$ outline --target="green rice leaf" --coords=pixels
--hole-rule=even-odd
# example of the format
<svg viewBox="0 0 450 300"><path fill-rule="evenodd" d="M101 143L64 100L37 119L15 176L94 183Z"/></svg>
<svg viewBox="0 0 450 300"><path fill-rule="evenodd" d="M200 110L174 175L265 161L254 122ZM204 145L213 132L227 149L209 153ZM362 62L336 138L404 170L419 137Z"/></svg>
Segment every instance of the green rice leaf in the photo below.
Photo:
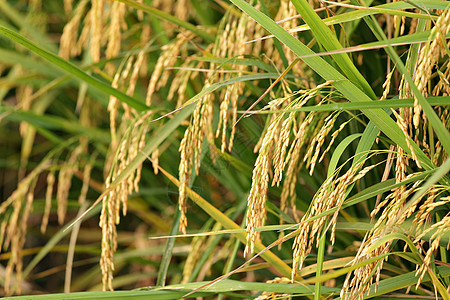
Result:
<svg viewBox="0 0 450 300"><path fill-rule="evenodd" d="M73 64L50 52L35 44L19 34L4 27L0 27L0 33L6 37L23 46L44 59L55 65L69 74L81 80L107 94L114 96L118 99L139 111L144 111L149 109L146 105L139 101L114 88L109 84L102 81L88 74Z"/></svg>
<svg viewBox="0 0 450 300"><path fill-rule="evenodd" d="M137 9L145 12L160 19L165 20L172 23L191 31L199 36L203 38L208 42L214 42L215 36L197 27L190 23L181 20L172 15L165 12L138 2L130 0L115 0Z"/></svg>

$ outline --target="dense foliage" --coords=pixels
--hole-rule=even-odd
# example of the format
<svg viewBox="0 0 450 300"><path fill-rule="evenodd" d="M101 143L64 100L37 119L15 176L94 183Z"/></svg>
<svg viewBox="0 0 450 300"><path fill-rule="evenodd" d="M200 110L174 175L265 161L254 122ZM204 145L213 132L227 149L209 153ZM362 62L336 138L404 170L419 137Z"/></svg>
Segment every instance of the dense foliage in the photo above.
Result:
<svg viewBox="0 0 450 300"><path fill-rule="evenodd" d="M48 294L31 298L51 299L129 297L151 299L176 299L182 297L284 299L364 299L378 296L433 299L449 299L450 272L448 251L450 232L450 116L450 7L447 1L431 0L399 1L245 0L95 0L63 1L0 1L0 188L0 283L2 296Z"/></svg>

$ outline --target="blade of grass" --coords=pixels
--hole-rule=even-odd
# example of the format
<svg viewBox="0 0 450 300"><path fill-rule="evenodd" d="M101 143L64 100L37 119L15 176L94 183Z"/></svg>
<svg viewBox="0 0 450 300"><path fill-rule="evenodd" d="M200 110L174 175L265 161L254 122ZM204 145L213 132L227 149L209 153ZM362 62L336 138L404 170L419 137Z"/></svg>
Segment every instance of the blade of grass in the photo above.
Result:
<svg viewBox="0 0 450 300"><path fill-rule="evenodd" d="M114 96L118 99L139 111L144 111L149 109L146 105L139 101L112 87L108 84L90 75L71 63L35 44L21 35L1 26L0 28L0 33L17 43L22 45L34 53L65 71L71 75L78 78L99 90L107 94Z"/></svg>
<svg viewBox="0 0 450 300"><path fill-rule="evenodd" d="M156 286L165 286L166 279L168 270L172 256L173 250L175 243L175 239L174 235L176 235L178 231L180 219L180 211L176 209L176 212L173 218L173 222L169 237L164 251L162 256L160 265L157 278Z"/></svg>
<svg viewBox="0 0 450 300"><path fill-rule="evenodd" d="M231 253L225 265L224 272L224 274L226 274L232 271L235 260L237 256L238 252L241 242L237 239L236 239ZM222 300L224 296L220 295L219 295L218 300ZM267 264L269 265L270 264L266 263Z"/></svg>
<svg viewBox="0 0 450 300"><path fill-rule="evenodd" d="M190 23L183 21L176 17L165 12L149 6L130 0L114 0L120 2L121 2L131 7L133 7L146 13L161 19L172 23L191 31L201 37L206 41L211 43L215 41L215 36L201 29Z"/></svg>
<svg viewBox="0 0 450 300"><path fill-rule="evenodd" d="M277 70L272 66L267 64L261 60L257 58L252 58L248 57L240 58L236 57L230 58L224 58L208 56L209 57L197 56L189 56L184 59L217 63L225 66L229 64L232 65L239 65L254 66L260 69L270 73L276 73Z"/></svg>
<svg viewBox="0 0 450 300"><path fill-rule="evenodd" d="M264 283L254 282L247 282L231 280L226 279L216 284L211 286L204 291L210 291L219 292L228 290L231 291L249 290L256 291L264 291L276 293L298 293L313 294L313 286L297 284ZM194 289L203 285L208 282L200 282L196 283L192 283L173 285L169 288L176 289L180 289L189 290ZM324 293L338 292L340 290L338 288L330 287L324 287Z"/></svg>
<svg viewBox="0 0 450 300"><path fill-rule="evenodd" d="M153 290L148 291L124 291L102 292L98 291L94 292L82 292L74 293L54 294L40 295L28 296L8 297L2 299L17 300L29 300L34 299L38 300L42 299L49 300L80 300L84 299L89 300L107 300L114 299L145 300L151 299L154 300L180 299L184 293L179 291ZM201 292L193 294L193 297L202 297L211 296L214 294L211 292Z"/></svg>
<svg viewBox="0 0 450 300"><path fill-rule="evenodd" d="M343 48L333 32L326 26L307 1L299 0L292 0L293 4L302 18L310 27L312 32L316 38L316 39L327 51L331 51ZM332 55L334 60L347 78L352 82L360 86L367 96L373 100L377 99L376 95L366 80L353 63L348 55L343 53L342 53Z"/></svg>
<svg viewBox="0 0 450 300"><path fill-rule="evenodd" d="M324 111L349 110L361 110L361 105L357 103L347 102L337 102L339 103L324 104L320 105L308 106L304 106L299 108L293 109L289 109L289 108L281 110L249 111L249 113L254 114L270 114L284 112L303 111L307 112L312 111L326 112ZM390 100L376 101L371 102L364 105L364 109L373 109L382 108L386 109L390 108L394 109L402 107L414 107L414 99L388 99ZM433 96L431 97L427 97L426 100L430 105L435 106L450 106L450 96ZM243 111L238 111L241 113L246 113Z"/></svg>
<svg viewBox="0 0 450 300"><path fill-rule="evenodd" d="M274 45L278 52L285 68L288 68L289 64L289 63L284 52L281 44L279 40L275 39L274 40ZM260 0L259 2L261 6L262 11L268 16L270 16L270 15L264 0Z"/></svg>
<svg viewBox="0 0 450 300"><path fill-rule="evenodd" d="M76 244L80 228L81 223L79 223L74 226L70 236L69 247L68 252L67 250L66 268L65 272L64 291L66 293L70 293L71 287L72 277L73 263L75 251ZM84 202L85 203L82 203L77 215L78 216L82 214L88 206L88 203Z"/></svg>
<svg viewBox="0 0 450 300"><path fill-rule="evenodd" d="M30 111L17 110L16 108L7 106L0 105L0 120L3 119L16 122L26 122L36 127L50 129L62 130L71 133L83 134L93 140L105 143L109 143L110 139L109 133L98 128L89 127L89 128L82 126L79 122L71 121L63 118L46 115L40 115Z"/></svg>
<svg viewBox="0 0 450 300"><path fill-rule="evenodd" d="M327 230L324 229L320 237L318 250L317 251L317 256L316 273L316 277L320 277L322 274L324 259L325 254L325 250L326 234ZM314 300L321 300L321 292L322 286L320 282L315 283L315 287Z"/></svg>
<svg viewBox="0 0 450 300"><path fill-rule="evenodd" d="M192 190L188 188L186 192L187 196L191 199L207 213L224 227L224 228L231 229L241 230L242 228L233 221L219 210ZM271 252L272 251L267 250L260 256L268 262L279 272L284 276L289 277L291 274L291 268L277 256ZM179 181L173 176L163 169L161 167L160 170L171 182L177 186L179 186ZM247 241L246 232L239 232L235 235L244 245ZM260 242L256 242L255 247L256 251L263 251L266 247Z"/></svg>
<svg viewBox="0 0 450 300"><path fill-rule="evenodd" d="M46 75L52 77L57 77L61 76L61 71L53 65L49 65L44 62L38 61L31 57L23 53L18 53L18 52L0 48L0 61L3 65L8 66L14 66L17 64L22 66L28 70L31 74L34 71L40 74Z"/></svg>
<svg viewBox="0 0 450 300"><path fill-rule="evenodd" d="M329 163L329 165L327 173L327 177L329 177L333 175L336 170L336 169L338 162L346 148L350 145L353 141L362 136L362 134L354 134L349 136L348 136L340 143L339 144L334 151Z"/></svg>
<svg viewBox="0 0 450 300"><path fill-rule="evenodd" d="M174 237L187 237L204 236L208 236L224 234L233 234L241 232L246 232L246 229L243 228L239 229L228 229L213 231L203 231L195 233L190 233L171 236L172 235L162 236L157 236L151 237L148 239L164 239ZM367 231L374 227L372 224L363 222L338 222L336 228L336 229L341 230L360 230ZM256 228L255 231L261 231L259 232L270 231L275 231L294 230L298 227L298 223L291 223L293 224L273 225L268 225Z"/></svg>
<svg viewBox="0 0 450 300"><path fill-rule="evenodd" d="M201 89L203 90L191 98L178 108L155 119L152 122L160 120L174 113L183 109L188 106L193 104L204 96L218 89L228 85L233 84L237 82L242 82L255 80L268 79L278 78L280 74L267 73L261 74L245 75L233 78L209 85L207 88Z"/></svg>
<svg viewBox="0 0 450 300"><path fill-rule="evenodd" d="M392 292L398 290L412 286L417 283L418 277L414 274L417 272L413 271L405 274L400 275L387 279L381 280L378 286L372 285L369 291L369 295L365 295L364 299L368 299L387 294ZM437 269L439 273L442 277L446 278L450 276L450 267L439 266ZM422 282L428 282L432 280L427 273L423 278Z"/></svg>
<svg viewBox="0 0 450 300"><path fill-rule="evenodd" d="M32 299L67 300L83 299L92 300L121 299L157 299L179 299L186 291L193 290L207 282L198 282L196 283L178 284L156 289L152 288L144 288L139 290L125 291L101 292L85 292L64 294L34 295ZM192 297L204 297L219 293L243 291L264 291L274 293L311 294L313 290L312 286L296 284L266 283L254 282L247 282L231 280L225 280L211 287L207 291L193 294ZM340 289L332 287L323 287L323 294L337 293ZM30 299L30 296L21 296L17 297L9 297L4 299L19 300Z"/></svg>

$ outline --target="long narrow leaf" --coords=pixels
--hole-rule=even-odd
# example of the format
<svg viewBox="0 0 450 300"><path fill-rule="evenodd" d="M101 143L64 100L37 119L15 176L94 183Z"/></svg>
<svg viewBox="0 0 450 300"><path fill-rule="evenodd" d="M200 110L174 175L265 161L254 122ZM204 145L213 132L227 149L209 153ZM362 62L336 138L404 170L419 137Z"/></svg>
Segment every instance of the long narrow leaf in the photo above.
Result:
<svg viewBox="0 0 450 300"><path fill-rule="evenodd" d="M88 74L73 64L50 52L35 44L19 34L4 27L0 27L0 33L17 43L22 45L39 56L62 69L71 75L78 78L101 91L113 96L139 111L144 111L149 109L146 105L139 101L112 87L108 84Z"/></svg>
<svg viewBox="0 0 450 300"><path fill-rule="evenodd" d="M328 104L310 106L306 106L293 109L273 110L253 111L248 112L254 114L270 114L283 112L304 111L322 111L353 110L386 108L396 109L402 107L414 107L414 99L392 99L390 100L369 102L361 104L362 103L343 102ZM450 96L441 96L439 97L427 97L426 100L430 105L435 106L450 106Z"/></svg>
<svg viewBox="0 0 450 300"><path fill-rule="evenodd" d="M123 3L127 5L143 11L149 14L157 17L163 20L165 20L189 30L208 41L209 42L214 42L215 36L197 27L190 23L181 20L165 12L131 0L115 0Z"/></svg>
<svg viewBox="0 0 450 300"><path fill-rule="evenodd" d="M324 23L311 7L307 1L303 0L292 0L292 2L305 21L310 27L317 41L329 51L337 50L343 48L335 35ZM376 96L369 84L358 70L346 53L340 53L332 55L332 56L335 61L346 77L352 82L360 86L367 96L373 100L375 100Z"/></svg>

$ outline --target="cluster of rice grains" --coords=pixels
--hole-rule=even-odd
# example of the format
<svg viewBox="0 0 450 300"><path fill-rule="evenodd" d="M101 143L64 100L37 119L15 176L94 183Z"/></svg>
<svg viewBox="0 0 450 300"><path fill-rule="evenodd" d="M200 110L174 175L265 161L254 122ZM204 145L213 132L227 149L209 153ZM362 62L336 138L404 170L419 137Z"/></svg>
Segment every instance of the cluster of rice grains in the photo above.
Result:
<svg viewBox="0 0 450 300"><path fill-rule="evenodd" d="M117 176L128 166L145 144L145 135L149 129L147 120L153 112L140 113L126 104L119 101L111 95L108 107L110 119L111 142L104 169L105 177L105 187L109 192L104 194L99 225L102 229L102 249L100 262L104 288L112 289L112 276L114 268L113 254L117 247L117 239L116 226L120 221L120 206L125 216L127 209L127 199L129 194L137 190L141 172L140 166L116 184L112 185ZM71 19L65 26L61 40L60 55L65 58L79 55L83 49L88 49L92 62L99 62L102 57L102 51L105 47L105 59L117 58L122 47L123 31L127 30L125 19L127 8L125 4L118 2L110 2L102 0L93 0L88 7L88 1L81 1L71 13ZM146 76L147 57L146 48L149 44L150 26L142 22L139 50L125 57L117 71L112 63L108 63L105 67L107 75L112 77L112 87L125 91L127 95L133 96L139 76ZM72 8L71 1L65 2L69 14ZM143 20L143 13L139 12L137 16L139 20ZM116 121L121 113L120 122ZM147 101L146 105L150 105L150 101Z"/></svg>
<svg viewBox="0 0 450 300"><path fill-rule="evenodd" d="M193 168L198 175L203 144L205 137L210 147L211 156L214 162L215 157L214 138L221 138L221 151L231 151L235 134L235 126L237 119L238 98L245 94L244 82L237 82L229 85L219 93L220 105L220 115L218 127L214 133L212 125L214 100L216 96L212 94L207 94L198 101L189 125L180 146L181 160L179 170L180 188L179 203L181 214L180 230L185 233L187 222L185 215L186 211L186 195L185 191L190 182ZM283 64L279 54L273 44L273 40L258 41L251 43L244 43L249 40L261 38L265 33L261 26L255 22L245 14L235 15L228 12L223 21L224 25L215 43L210 50L212 55L219 58L228 58L230 64L235 59L247 55L260 56L261 51L265 53L263 59L281 68ZM258 68L240 64L234 65L232 70L218 71L223 65L210 62L209 68L205 70L207 79L204 89L208 88L212 83L219 82L251 72L256 72ZM277 18L282 19L294 14L295 9L289 1L282 1ZM295 65L294 69L299 76L305 79L303 66ZM294 19L283 22L284 26L295 26L297 21ZM287 84L282 83L283 89L287 95L292 93ZM273 104L271 109L277 109L288 103L282 100L279 105ZM286 51L287 59L294 60L292 52ZM182 71L176 76L183 78ZM254 228L251 224L249 228ZM229 130L229 136L226 135Z"/></svg>
<svg viewBox="0 0 450 300"><path fill-rule="evenodd" d="M104 170L105 176L105 187L107 191L102 198L102 208L99 225L102 229L102 247L100 263L102 271L103 288L112 290L112 281L114 269L113 256L117 248L117 237L116 226L120 221L120 210L124 216L127 211L127 203L128 195L138 190L142 165L137 166L136 170L116 180L130 164L145 144L145 137L149 129L149 119L154 115L152 111L140 113L111 95L108 107L110 119L111 142ZM89 53L93 62L98 62L101 57L101 50L105 48L105 59L111 59L119 56L123 40L123 32L128 29L125 19L127 12L127 7L124 3L99 0L93 0L89 7L87 1L81 1L73 11L71 19L65 27L61 40L60 55L65 58L79 55L83 49L89 49ZM154 93L167 84L171 73L167 71L179 61L178 56L187 57L186 45L196 36L190 32L181 32L168 44L164 46L151 75L147 75L147 48L151 44L150 35L150 25L146 22L141 22L140 35L140 43L136 45L137 50L126 56L116 71L112 63L106 64L106 72L112 79L112 87L125 91L127 95L133 96L139 77L150 77L145 101L147 106L151 106ZM186 88L189 79L193 79L198 73L189 71L192 66L200 67L202 63L193 64L188 60L181 66L181 70L174 79L167 100L171 100L177 96L177 108L185 102ZM182 20L187 20L188 16L189 1L154 1L152 5L157 8L170 13ZM151 153L155 174L158 170L158 148ZM169 23L164 23L166 32L172 32L177 28ZM65 2L68 13L72 10L71 0ZM137 11L138 20L142 21L144 16L142 11Z"/></svg>
<svg viewBox="0 0 450 300"><path fill-rule="evenodd" d="M74 139L68 146L75 149L66 155L61 147L58 147L46 155L40 164L36 167L25 177L21 179L16 190L0 205L0 214L1 218L0 231L0 246L4 249L10 249L11 253L6 269L4 288L6 294L15 293L21 293L22 289L23 261L23 249L27 232L27 224L32 209L35 196L35 187L40 177L46 176L46 184L44 212L41 223L41 232L45 233L48 225L52 203L52 199L56 193L57 213L57 218L60 225L64 224L72 180L75 175L82 180L82 184L78 197L78 202L81 206L86 202L86 198L90 183L90 179L92 168L92 162L87 160L84 155L87 151L87 141L84 137L79 139Z"/></svg>
<svg viewBox="0 0 450 300"><path fill-rule="evenodd" d="M32 151L34 140L36 136L36 129L25 122L20 123L20 134L23 140L19 173L19 182L16 189L0 206L0 248L5 251L9 250L11 254L6 267L3 286L5 294L22 293L25 288L27 293L31 286L23 283L23 249L26 240L28 220L32 211L35 197L37 182L43 178L46 183L44 210L40 228L42 233L46 232L49 221L53 198L56 197L57 209L57 218L60 225L64 224L67 209L69 194L73 177L77 176L83 181L78 197L78 203L81 205L85 203L89 185L92 167L92 161L86 158L88 150L88 139L84 137L77 137L66 141L63 145L52 149L30 173L25 176L25 171L28 166L28 160ZM39 101L39 97L46 93L46 87L36 91L34 87L26 86L17 86L16 93L18 102L17 108L27 111ZM77 106L80 124L87 127L96 126L96 119L92 115L93 106L91 101L85 99L84 104ZM42 1L29 0L29 13L30 23L38 27L45 24L44 19L48 18L41 9ZM85 95L81 92L79 99L84 99ZM66 1L66 6L70 7L70 1ZM83 7L86 1L79 5ZM23 73L26 70L18 70Z"/></svg>
<svg viewBox="0 0 450 300"><path fill-rule="evenodd" d="M286 169L281 198L281 209L287 213L289 207L294 218L298 221L295 203L295 186L300 167L306 162L312 172L326 134L332 129L336 115L324 113L319 114L313 113L298 113L294 112L286 112L274 113L269 117L268 128L263 134L260 141L257 145L258 155L253 171L252 185L248 199L248 209L246 221L248 235L245 253L253 253L255 241L259 239L260 233L256 228L264 225L266 215L265 206L269 184L269 176L273 166L274 172L272 186L281 184L284 170ZM265 107L271 110L286 110L300 108L311 99L318 104L323 98L320 92L331 83L326 82L314 88L306 90L300 90L286 97L273 100Z"/></svg>
<svg viewBox="0 0 450 300"><path fill-rule="evenodd" d="M326 135L333 126L337 113L327 118L327 114L292 113L273 113L267 120L268 126L255 147L255 151L259 153L253 172L252 186L248 200L248 208L246 222L248 235L245 253L253 252L254 243L259 237L259 232L254 229L265 224L265 202L267 197L270 168L272 164L275 170L273 185L281 183L283 170L287 167L287 174L284 184L281 207L286 213L290 207L296 219L295 196L295 186L299 167L305 161L313 168ZM179 191L179 207L181 212L180 231L185 232L187 224L186 213L186 192L193 170L198 174L204 139L210 145L209 149L213 162L215 158L214 138L220 138L222 151L231 151L235 134L235 125L237 120L238 98L245 93L243 82L237 82L229 85L218 94L220 101L219 124L214 134L212 123L215 95L210 93L198 100L190 122L180 146ZM262 41L258 39L265 34L260 25L255 22L245 14L234 15L228 11L223 21L221 33L210 50L212 55L219 58L228 58L227 62L233 65L233 59L248 55L260 56L261 50L265 55L261 58L283 70L283 62L271 39ZM315 104L321 101L321 90L329 85L329 81L315 88L312 83L302 80L300 84L311 88L293 93L287 83L282 79L281 84L282 96L278 97L270 90L270 94L274 99L263 110L297 109L311 100ZM211 62L205 71L207 79L204 89L209 87L211 83L221 82L234 77L257 71L257 67L251 67L241 64L234 65L232 70L216 63ZM290 17L297 12L290 1L281 1L276 19L287 29L298 25L298 20ZM304 65L296 63L291 70L300 78L307 78ZM292 52L283 46L287 59L292 62L295 58ZM316 144L315 152L311 151L307 153L303 146L310 144ZM174 81L185 77L181 69ZM198 247L193 243L192 251L197 251ZM328 130L326 133L320 132L320 128ZM251 43L244 43L249 40L257 40ZM325 118L326 126L321 126ZM188 276L190 272L186 271L184 277Z"/></svg>
<svg viewBox="0 0 450 300"><path fill-rule="evenodd" d="M10 249L11 256L6 267L5 281L3 286L6 294L16 292L21 294L22 286L21 284L23 268L23 247L25 243L25 239L27 230L27 224L28 218L32 209L32 205L34 198L34 190L37 180L39 174L44 171L48 164L46 163L35 169L24 178L20 182L17 188L9 198L0 205L0 216L3 218L0 226L0 246L3 249Z"/></svg>
<svg viewBox="0 0 450 300"><path fill-rule="evenodd" d="M417 181L406 185L401 185L393 190L378 204L371 214L372 218L377 217L373 229L367 233L353 261L355 264L378 256L385 257L355 270L353 274L349 273L344 284L341 295L343 299L359 299L369 292L369 288L375 276L376 280L375 290L379 282L383 263L387 258L393 239L387 239L382 243L378 242L391 233L399 230L407 235L412 241L420 254L425 252L425 256L417 266L416 276L420 276L415 288L419 288L421 282L427 272L431 272L431 264L432 258L437 249L442 245L441 241L444 235L450 233L450 215L436 216L436 208L449 204L450 197L440 197L441 194L448 192L448 186L436 185L429 188L425 191L421 191L422 181ZM439 16L436 22L431 23L431 32L429 41L421 45L414 71L414 83L424 96L450 95L449 87L450 67L448 48L450 44L443 38L450 30L450 11L435 11ZM408 174L407 169L413 167L412 160L418 168L422 167L412 148L410 138L430 157L432 162L438 166L448 159L448 155L443 149L439 141L434 143L430 129L427 123L427 119L416 99L413 108L401 108L397 111L393 111L398 125L402 130L407 138L407 143L412 155L407 155L404 150L398 146L395 152L395 180L399 183L417 174ZM413 98L413 93L403 77L399 86L400 98ZM437 107L436 111L442 122L448 127L449 121L448 110ZM412 217L413 231L406 231L399 226ZM384 94L388 94L392 72L387 77ZM421 192L423 196L414 198L414 202L408 201L415 192ZM427 250L424 246L426 241L424 237L429 233ZM429 84L434 76L438 78L433 84ZM430 226L432 219L437 220ZM433 285L439 283L433 280Z"/></svg>

